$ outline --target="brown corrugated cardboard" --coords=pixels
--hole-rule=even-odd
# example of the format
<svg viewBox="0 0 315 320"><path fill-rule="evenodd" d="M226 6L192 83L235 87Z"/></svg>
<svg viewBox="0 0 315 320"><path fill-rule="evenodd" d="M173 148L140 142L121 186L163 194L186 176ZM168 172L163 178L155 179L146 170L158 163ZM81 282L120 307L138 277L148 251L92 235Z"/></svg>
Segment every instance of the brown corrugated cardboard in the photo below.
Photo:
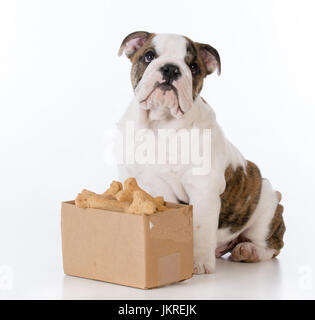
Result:
<svg viewBox="0 0 315 320"><path fill-rule="evenodd" d="M187 279L192 277L193 267L193 229L192 206L167 203L168 210L150 215L137 215L90 208L86 209L76 208L74 201L62 202L62 239L63 265L65 274L115 283L145 289L157 287Z"/></svg>

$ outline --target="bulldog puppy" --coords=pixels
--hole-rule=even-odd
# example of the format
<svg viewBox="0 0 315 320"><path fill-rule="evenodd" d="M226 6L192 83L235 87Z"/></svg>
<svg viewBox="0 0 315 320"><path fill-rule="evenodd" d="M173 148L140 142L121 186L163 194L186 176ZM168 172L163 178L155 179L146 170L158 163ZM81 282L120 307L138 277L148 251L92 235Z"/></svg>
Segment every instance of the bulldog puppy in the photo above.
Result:
<svg viewBox="0 0 315 320"><path fill-rule="evenodd" d="M273 189L269 181L261 176L260 171L254 163L246 160L238 150L224 135L216 120L215 113L200 95L205 77L215 71L220 74L221 64L218 52L211 45L195 42L184 36L171 34L157 34L141 31L129 34L123 41L119 50L119 55L125 53L132 63L131 72L131 80L135 95L118 126L123 131L126 123L132 121L137 129L151 129L156 135L160 129L171 129L177 132L183 129L200 129L200 136L203 137L202 129L211 129L211 170L205 174L195 174L191 165L168 164L151 166L134 163L120 166L122 179L132 176L137 178L140 185L154 195L163 195L166 201L193 204L194 222L194 274L214 273L216 258L230 251L232 261L253 262L263 261L275 257L283 246L283 238L285 227L282 216L281 194Z"/></svg>

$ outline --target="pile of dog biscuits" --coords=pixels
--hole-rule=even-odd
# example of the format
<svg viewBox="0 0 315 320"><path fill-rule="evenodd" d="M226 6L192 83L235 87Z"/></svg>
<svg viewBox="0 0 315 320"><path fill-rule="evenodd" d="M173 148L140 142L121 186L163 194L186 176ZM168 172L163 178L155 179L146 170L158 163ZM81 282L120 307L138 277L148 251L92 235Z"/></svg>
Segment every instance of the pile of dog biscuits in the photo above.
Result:
<svg viewBox="0 0 315 320"><path fill-rule="evenodd" d="M113 181L108 189L101 195L85 189L76 197L75 202L76 206L80 208L92 208L123 212L141 215L149 215L159 211L163 211L167 210L162 196L158 197L153 197L145 191L139 187L135 178L131 177L131 178L126 179L123 186L121 182L117 181Z"/></svg>

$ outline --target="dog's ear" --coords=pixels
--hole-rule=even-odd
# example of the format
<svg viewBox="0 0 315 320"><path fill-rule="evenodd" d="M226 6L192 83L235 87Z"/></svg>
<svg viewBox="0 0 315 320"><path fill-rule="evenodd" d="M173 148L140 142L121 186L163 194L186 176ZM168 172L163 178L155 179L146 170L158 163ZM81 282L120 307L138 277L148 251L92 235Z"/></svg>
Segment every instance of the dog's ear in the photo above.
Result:
<svg viewBox="0 0 315 320"><path fill-rule="evenodd" d="M208 75L209 74L210 74L217 70L217 74L220 75L221 73L221 63L219 54L217 50L208 44L196 43L196 44L199 49L200 55L206 69Z"/></svg>
<svg viewBox="0 0 315 320"><path fill-rule="evenodd" d="M130 59L131 59L135 52L144 45L144 44L148 39L150 35L150 33L145 31L137 31L130 34L123 40L119 50L118 55L121 56L125 51L126 56Z"/></svg>

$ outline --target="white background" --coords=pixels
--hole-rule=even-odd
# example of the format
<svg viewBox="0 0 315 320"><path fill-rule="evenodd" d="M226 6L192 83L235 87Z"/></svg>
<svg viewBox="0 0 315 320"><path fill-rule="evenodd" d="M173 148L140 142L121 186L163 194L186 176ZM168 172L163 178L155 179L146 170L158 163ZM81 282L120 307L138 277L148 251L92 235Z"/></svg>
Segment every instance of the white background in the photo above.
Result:
<svg viewBox="0 0 315 320"><path fill-rule="evenodd" d="M135 299L170 298L264 298L279 299L315 298L314 285L314 224L315 170L314 133L315 98L314 89L315 61L315 6L314 1L221 1L93 1L32 1L0 0L0 133L1 145L0 168L1 197L0 222L0 298L130 298ZM195 276L190 280L168 287L147 291L65 276L62 269L60 227L60 201L73 199L83 187L101 193L116 175L116 168L105 165L103 159L106 130L114 126L132 98L132 91L129 78L130 62L124 57L118 58L117 52L123 38L129 33L138 30L184 34L196 41L211 44L220 52L222 63L222 76L211 75L205 82L202 95L213 107L226 134L247 158L257 163L263 173L283 195L284 213L287 229L284 248L278 259L260 264L242 264L219 259L215 275Z"/></svg>

